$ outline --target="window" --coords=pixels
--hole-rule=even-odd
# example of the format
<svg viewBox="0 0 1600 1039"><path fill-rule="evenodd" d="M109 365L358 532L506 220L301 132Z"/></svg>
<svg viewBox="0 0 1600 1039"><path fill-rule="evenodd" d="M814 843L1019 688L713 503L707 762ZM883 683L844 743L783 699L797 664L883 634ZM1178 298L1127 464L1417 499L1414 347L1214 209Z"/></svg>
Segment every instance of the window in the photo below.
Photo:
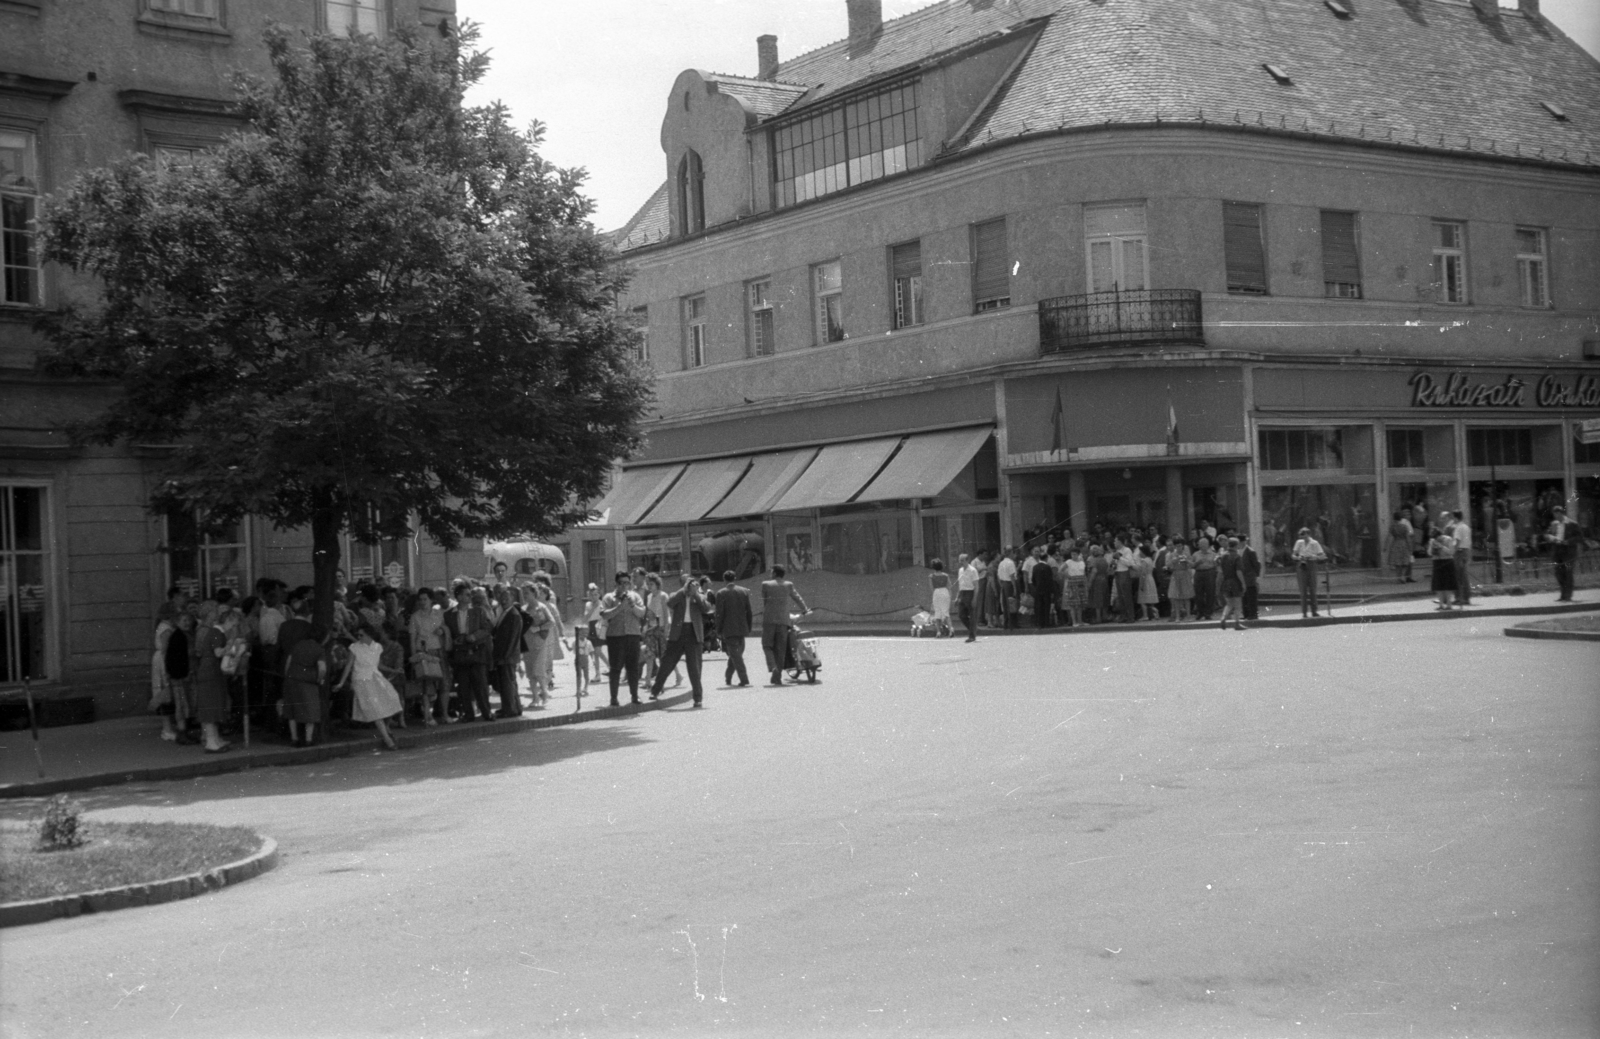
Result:
<svg viewBox="0 0 1600 1039"><path fill-rule="evenodd" d="M635 357L639 364L649 364L650 357L648 307L640 306L632 309L637 337L635 351Z"/></svg>
<svg viewBox="0 0 1600 1039"><path fill-rule="evenodd" d="M217 19L219 0L147 0L148 11L188 16L196 18Z"/></svg>
<svg viewBox="0 0 1600 1039"><path fill-rule="evenodd" d="M691 150L686 153L680 161L677 174L679 209L681 225L681 234L686 235L703 231L706 225L703 170L700 158L697 153Z"/></svg>
<svg viewBox="0 0 1600 1039"><path fill-rule="evenodd" d="M193 598L207 598L223 587L230 589L238 596L243 596L250 587L248 542L245 524L235 524L219 530L207 531L195 512L169 511L165 518L168 563L167 586L179 585Z"/></svg>
<svg viewBox="0 0 1600 1039"><path fill-rule="evenodd" d="M1329 298L1356 299L1362 298L1356 214L1350 212L1322 211L1321 215L1321 238L1323 273L1325 296Z"/></svg>
<svg viewBox="0 0 1600 1039"><path fill-rule="evenodd" d="M762 279L746 283L746 294L749 308L747 329L748 343L750 356L769 356L775 353L774 322L774 307L771 301L771 279Z"/></svg>
<svg viewBox="0 0 1600 1039"><path fill-rule="evenodd" d="M922 159L918 121L918 83L910 82L827 110L772 131L775 205L787 206L917 167Z"/></svg>
<svg viewBox="0 0 1600 1039"><path fill-rule="evenodd" d="M880 515L860 514L821 519L820 523L821 545L821 569L833 573L859 575L885 574L911 566L913 557L912 516L904 512Z"/></svg>
<svg viewBox="0 0 1600 1039"><path fill-rule="evenodd" d="M893 284L893 328L899 329L922 324L924 320L923 307L922 268L920 254L920 241L894 246L891 250L891 269Z"/></svg>
<svg viewBox="0 0 1600 1039"><path fill-rule="evenodd" d="M1600 441L1593 443L1586 443L1575 433L1573 444L1573 459L1575 464L1582 465L1600 464Z"/></svg>
<svg viewBox="0 0 1600 1039"><path fill-rule="evenodd" d="M38 486L0 485L0 684L48 678L46 645L48 620L47 583L48 521L46 488Z"/></svg>
<svg viewBox="0 0 1600 1039"><path fill-rule="evenodd" d="M1010 264L1007 246L1006 223L1004 217L973 225L973 293L976 313L1010 306Z"/></svg>
<svg viewBox="0 0 1600 1039"><path fill-rule="evenodd" d="M327 32L334 33L355 34L359 33L381 36L387 32L388 0L324 0L324 15Z"/></svg>
<svg viewBox="0 0 1600 1039"><path fill-rule="evenodd" d="M1338 429L1262 429L1260 433L1260 465L1263 470L1309 470L1345 468L1342 431Z"/></svg>
<svg viewBox="0 0 1600 1039"><path fill-rule="evenodd" d="M693 368L704 366L706 362L706 303L704 295L686 299L683 304L683 311L685 330L686 367Z"/></svg>
<svg viewBox="0 0 1600 1039"><path fill-rule="evenodd" d="M1466 432L1468 467L1485 468L1492 466L1533 466L1533 449L1532 430L1528 428L1491 428L1468 428Z"/></svg>
<svg viewBox="0 0 1600 1039"><path fill-rule="evenodd" d="M1543 228L1518 227L1516 231L1517 263L1521 305L1525 307L1544 308L1550 305L1546 256L1547 233Z"/></svg>
<svg viewBox="0 0 1600 1039"><path fill-rule="evenodd" d="M37 209L38 179L35 135L31 133L0 127L0 274L0 304L37 305L40 301L40 281L39 260L35 238Z"/></svg>
<svg viewBox="0 0 1600 1039"><path fill-rule="evenodd" d="M1468 302L1465 279L1465 246L1464 225L1458 222L1434 221L1432 225L1433 231L1433 261L1432 274L1436 302L1450 304L1462 304Z"/></svg>
<svg viewBox="0 0 1600 1039"><path fill-rule="evenodd" d="M183 147L159 145L154 148L154 156L159 167L166 169L187 169L192 168L200 149Z"/></svg>
<svg viewBox="0 0 1600 1039"><path fill-rule="evenodd" d="M845 336L842 319L842 274L839 260L816 265L812 270L814 293L816 304L816 338L821 344L841 341Z"/></svg>
<svg viewBox="0 0 1600 1039"><path fill-rule="evenodd" d="M1267 294L1267 282L1260 206L1256 204L1223 202L1224 247L1227 276L1227 291L1231 293Z"/></svg>
<svg viewBox="0 0 1600 1039"><path fill-rule="evenodd" d="M1148 288L1145 208L1142 202L1086 205L1084 211L1089 292L1140 290Z"/></svg>
<svg viewBox="0 0 1600 1039"><path fill-rule="evenodd" d="M1388 450L1388 464L1389 468L1410 469L1426 469L1425 454L1424 431L1420 429L1397 429L1391 428L1387 430Z"/></svg>

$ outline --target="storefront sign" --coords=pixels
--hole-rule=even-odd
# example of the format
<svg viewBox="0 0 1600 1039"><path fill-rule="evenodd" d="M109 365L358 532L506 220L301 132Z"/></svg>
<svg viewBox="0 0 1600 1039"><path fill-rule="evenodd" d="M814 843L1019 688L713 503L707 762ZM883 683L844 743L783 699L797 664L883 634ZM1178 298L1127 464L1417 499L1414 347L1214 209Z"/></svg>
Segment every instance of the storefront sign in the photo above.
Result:
<svg viewBox="0 0 1600 1039"><path fill-rule="evenodd" d="M1531 405L1544 408L1600 407L1600 378L1593 376L1563 377L1546 374L1531 385L1522 378L1511 374L1499 383L1473 381L1465 372L1453 372L1440 379L1427 372L1417 372L1410 379L1413 407L1474 408L1519 408Z"/></svg>
<svg viewBox="0 0 1600 1039"><path fill-rule="evenodd" d="M1593 444L1600 443L1600 419L1586 419L1579 422L1578 439L1585 444Z"/></svg>

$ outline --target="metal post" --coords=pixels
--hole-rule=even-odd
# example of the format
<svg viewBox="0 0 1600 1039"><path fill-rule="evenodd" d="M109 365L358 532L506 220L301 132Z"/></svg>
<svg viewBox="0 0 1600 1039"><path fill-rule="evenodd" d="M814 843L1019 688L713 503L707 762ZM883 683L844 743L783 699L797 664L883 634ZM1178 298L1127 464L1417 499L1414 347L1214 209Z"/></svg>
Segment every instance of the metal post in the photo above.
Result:
<svg viewBox="0 0 1600 1039"><path fill-rule="evenodd" d="M1491 532L1485 532L1485 540L1494 559L1496 584L1503 584L1503 562L1499 547L1498 522L1500 515L1497 474L1496 466L1491 455L1491 486L1490 490L1491 504L1491 522L1494 526L1492 543L1489 536Z"/></svg>
<svg viewBox="0 0 1600 1039"><path fill-rule="evenodd" d="M42 780L45 776L45 770L42 758L42 752L39 737L35 705L31 692L31 675L23 679L34 752L37 765L37 776Z"/></svg>

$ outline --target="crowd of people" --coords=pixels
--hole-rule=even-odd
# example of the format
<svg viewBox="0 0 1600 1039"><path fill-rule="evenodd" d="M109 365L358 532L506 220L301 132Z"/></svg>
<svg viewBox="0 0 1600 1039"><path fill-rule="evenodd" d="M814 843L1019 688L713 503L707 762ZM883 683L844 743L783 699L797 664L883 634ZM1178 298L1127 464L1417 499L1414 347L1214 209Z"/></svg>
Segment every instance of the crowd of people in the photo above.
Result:
<svg viewBox="0 0 1600 1039"><path fill-rule="evenodd" d="M633 703L639 703L642 683L653 700L687 676L695 707L703 706L702 659L707 648L727 652L726 683L750 686L743 649L756 624L749 594L728 571L719 590L705 577L674 574L675 590L667 593L662 576L640 570L616 573L614 588L604 594L589 584L578 622L569 633L549 575L541 572L509 579L502 564L484 581L459 577L450 588L403 589L369 584L336 589L331 626L313 622L313 589L268 578L256 582L255 594L240 601L229 587L196 602L184 586L172 586L158 616L152 662L152 708L163 716L162 740L202 744L206 753L223 753L233 746L226 737L248 716L261 715L298 747L325 740L330 723L367 723L384 747L397 747L389 727L418 722L426 726L513 717L546 707L557 681L556 662L572 654L578 700L608 672L611 707L619 705L620 684L626 680ZM762 643L771 684L781 685L791 608L809 609L779 566L763 585Z"/></svg>
<svg viewBox="0 0 1600 1039"><path fill-rule="evenodd" d="M1241 628L1257 617L1261 559L1252 546L1232 529L1197 528L1188 536L1165 536L1157 530L1096 528L1078 537L1069 530L1038 537L1032 548L1014 547L958 557L953 580L942 559L930 560L931 621L940 635L953 636L952 606L967 631L967 641L975 641L980 626L1004 630L1028 626L1044 628L1118 623L1212 621ZM1292 549L1304 616L1319 616L1318 579L1328 554L1309 528L1301 528Z"/></svg>

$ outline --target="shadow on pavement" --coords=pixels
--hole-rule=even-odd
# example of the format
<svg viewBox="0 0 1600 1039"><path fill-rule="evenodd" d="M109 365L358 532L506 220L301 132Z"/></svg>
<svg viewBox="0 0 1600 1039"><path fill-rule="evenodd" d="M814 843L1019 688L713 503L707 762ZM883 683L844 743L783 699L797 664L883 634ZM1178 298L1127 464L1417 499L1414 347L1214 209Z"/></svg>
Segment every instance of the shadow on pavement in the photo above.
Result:
<svg viewBox="0 0 1600 1039"><path fill-rule="evenodd" d="M68 795L86 811L144 805L169 807L227 799L304 795L457 780L543 766L589 754L640 746L656 742L642 735L637 727L585 725L553 728L431 744L396 752L380 751L312 763L269 767L184 780L142 782L96 789ZM0 801L0 820L34 819L43 811L44 797Z"/></svg>

